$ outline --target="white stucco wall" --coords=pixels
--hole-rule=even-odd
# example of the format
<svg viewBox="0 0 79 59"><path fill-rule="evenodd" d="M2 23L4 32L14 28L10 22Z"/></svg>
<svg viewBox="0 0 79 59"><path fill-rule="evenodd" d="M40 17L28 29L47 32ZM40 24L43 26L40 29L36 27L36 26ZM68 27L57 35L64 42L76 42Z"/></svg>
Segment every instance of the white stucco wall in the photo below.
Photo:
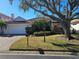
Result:
<svg viewBox="0 0 79 59"><path fill-rule="evenodd" d="M7 29L5 30L5 34L26 34L25 29L25 27L30 26L28 27L32 26L27 24L23 23L25 24L22 23L20 24L7 24Z"/></svg>
<svg viewBox="0 0 79 59"><path fill-rule="evenodd" d="M71 25L72 28L76 30L76 33L79 33L79 24L75 24L77 25Z"/></svg>

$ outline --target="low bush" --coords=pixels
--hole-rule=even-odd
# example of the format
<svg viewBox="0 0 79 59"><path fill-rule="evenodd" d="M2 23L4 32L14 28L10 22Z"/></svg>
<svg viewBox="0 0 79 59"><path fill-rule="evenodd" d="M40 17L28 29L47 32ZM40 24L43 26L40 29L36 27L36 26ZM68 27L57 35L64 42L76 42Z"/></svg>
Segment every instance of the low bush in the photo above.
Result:
<svg viewBox="0 0 79 59"><path fill-rule="evenodd" d="M42 36L47 35L45 36L51 35L54 33L50 31L41 31L39 32L34 32L34 35L37 36Z"/></svg>

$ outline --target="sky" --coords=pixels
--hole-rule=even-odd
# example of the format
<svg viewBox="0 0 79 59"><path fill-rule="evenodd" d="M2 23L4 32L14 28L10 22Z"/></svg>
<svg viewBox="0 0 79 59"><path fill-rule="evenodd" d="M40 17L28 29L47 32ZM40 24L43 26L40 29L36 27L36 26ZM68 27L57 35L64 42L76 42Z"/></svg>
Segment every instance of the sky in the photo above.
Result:
<svg viewBox="0 0 79 59"><path fill-rule="evenodd" d="M6 15L11 16L11 14L14 14L15 17L19 16L24 18L28 20L29 19L37 17L36 16L36 15L32 9L30 9L30 10L25 12L21 9L19 7L19 0L14 0L13 5L10 4L9 0L0 0L0 13L2 13ZM67 0L64 2L66 3L67 1ZM62 2L62 4L63 4L63 3Z"/></svg>
<svg viewBox="0 0 79 59"><path fill-rule="evenodd" d="M19 8L19 2L18 1L20 0L14 0L13 4L14 3L15 4L11 5L8 0L0 0L0 13L2 13L6 15L11 16L11 14L14 14L14 17L20 16L26 19L29 19L37 17L36 16L33 10L29 9L31 10L25 12Z"/></svg>

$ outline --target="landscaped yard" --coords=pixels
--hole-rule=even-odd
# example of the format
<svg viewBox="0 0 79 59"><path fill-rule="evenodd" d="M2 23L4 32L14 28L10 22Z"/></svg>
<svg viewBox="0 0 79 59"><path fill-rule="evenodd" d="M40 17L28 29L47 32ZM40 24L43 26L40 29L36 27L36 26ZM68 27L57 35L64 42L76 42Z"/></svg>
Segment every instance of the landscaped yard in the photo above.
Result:
<svg viewBox="0 0 79 59"><path fill-rule="evenodd" d="M65 36L60 34L61 35L56 35L46 36L46 42L44 42L44 37L42 36L38 37L34 36L30 36L29 39L29 45L27 45L27 37L24 37L17 41L11 45L10 49L36 49L40 48L44 50L56 50L63 51L61 50L70 51L79 51L79 40L70 40L70 41L66 39L66 37Z"/></svg>

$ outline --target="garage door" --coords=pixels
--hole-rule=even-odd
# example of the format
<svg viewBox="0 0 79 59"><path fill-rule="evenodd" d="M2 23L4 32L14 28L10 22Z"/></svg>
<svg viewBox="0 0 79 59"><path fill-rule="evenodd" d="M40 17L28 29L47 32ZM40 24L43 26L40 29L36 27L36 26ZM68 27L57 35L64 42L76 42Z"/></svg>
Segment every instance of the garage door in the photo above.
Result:
<svg viewBox="0 0 79 59"><path fill-rule="evenodd" d="M26 34L25 29L25 27L28 25L24 24L9 24L8 23L7 28L5 32L5 34Z"/></svg>

